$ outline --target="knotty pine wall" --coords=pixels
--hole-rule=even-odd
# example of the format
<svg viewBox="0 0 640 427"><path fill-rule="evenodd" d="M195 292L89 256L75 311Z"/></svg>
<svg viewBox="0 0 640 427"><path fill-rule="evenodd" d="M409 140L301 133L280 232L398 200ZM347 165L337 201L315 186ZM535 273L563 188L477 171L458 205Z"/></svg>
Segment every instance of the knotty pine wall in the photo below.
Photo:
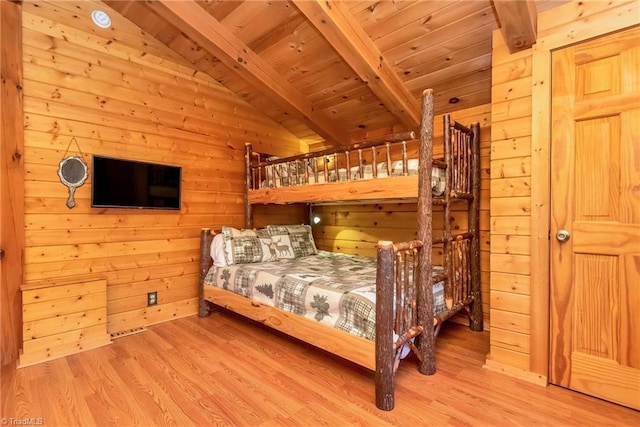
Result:
<svg viewBox="0 0 640 427"><path fill-rule="evenodd" d="M538 15L538 42L530 49L510 55L499 29L494 33L492 61L491 150L491 220L490 270L491 274L490 300L491 316L490 352L487 360L487 367L520 376L535 382L546 383L549 363L549 282L550 154L550 72L551 68L550 51L640 23L637 1L601 2L587 2L575 0Z"/></svg>
<svg viewBox="0 0 640 427"><path fill-rule="evenodd" d="M529 275L531 271L530 256L531 153L531 50L511 56L501 34L496 31L493 40L492 103L492 118L493 130L491 145L491 308L491 359L510 360L513 365L524 369L529 367L529 317L531 313Z"/></svg>
<svg viewBox="0 0 640 427"><path fill-rule="evenodd" d="M367 256L376 256L375 246L379 240L404 241L415 239L417 231L416 203L371 203L369 204L345 204L315 205L311 208L314 215L320 216L321 223L313 226L314 238L318 247L324 250L356 254ZM489 156L491 137L491 105L482 106L458 111L451 115L452 119L468 126L476 122L480 122L481 188L480 238L482 294L485 325L489 324L489 245L490 241L489 202L489 193L490 163ZM450 219L453 232L462 232L467 230L467 204L457 202L454 206L455 211ZM434 157L443 157L442 115L434 118ZM435 235L442 233L444 221L442 206L435 206L433 221ZM441 259L442 253L441 248L434 248L434 261Z"/></svg>
<svg viewBox="0 0 640 427"><path fill-rule="evenodd" d="M531 167L531 118L532 104L531 49L511 56L500 31L495 31L493 40L492 96L491 175L491 239L490 252L491 276L490 301L492 324L491 337L491 359L508 360L510 365L523 369L528 369L530 348L528 323L530 314L530 225Z"/></svg>
<svg viewBox="0 0 640 427"><path fill-rule="evenodd" d="M25 192L25 278L27 282L76 279L82 281L92 277L106 278L108 287L108 332L121 331L196 313L200 227L243 226L244 142L253 142L255 150L282 155L298 154L306 149L296 138L172 52L102 4L101 9L108 11L113 21L112 29L102 31L90 23L91 3L47 3L25 2L23 6L24 64ZM59 181L56 170L73 136L77 140L85 160L91 170L91 155L96 154L182 166L183 177L182 210L172 211L123 209L96 209L90 207L91 178L76 191L76 208L66 208L67 189ZM147 308L147 294L158 290L158 305ZM71 144L69 155L78 153L76 145Z"/></svg>

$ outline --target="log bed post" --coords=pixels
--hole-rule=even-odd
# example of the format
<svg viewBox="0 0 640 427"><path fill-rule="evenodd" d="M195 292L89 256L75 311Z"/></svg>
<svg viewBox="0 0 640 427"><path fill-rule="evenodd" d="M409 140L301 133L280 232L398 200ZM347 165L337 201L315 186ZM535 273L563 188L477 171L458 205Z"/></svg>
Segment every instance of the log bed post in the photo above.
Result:
<svg viewBox="0 0 640 427"><path fill-rule="evenodd" d="M432 191L431 187L433 146L433 115L434 109L433 92L430 88L423 92L422 119L420 135L419 164L420 177L418 187L418 201L417 205L418 215L418 230L417 239L423 242L423 247L419 254L419 262L417 286L418 324L424 329L419 341L419 349L423 357L418 370L423 374L431 375L435 373L435 345L433 321L434 309L432 286Z"/></svg>
<svg viewBox="0 0 640 427"><path fill-rule="evenodd" d="M199 317L206 317L210 315L211 309L209 302L204 300L204 281L207 273L213 263L210 254L210 249L212 238L211 230L208 228L202 228L201 231L199 277L199 288L198 299L199 297L198 314Z"/></svg>
<svg viewBox="0 0 640 427"><path fill-rule="evenodd" d="M470 251L472 294L474 298L471 308L471 316L470 329L474 331L483 331L483 313L481 293L480 254L480 245L479 241L480 227L480 173L479 134L480 126L478 122L471 126L472 134L471 179L473 200L469 204L469 230L472 235Z"/></svg>
<svg viewBox="0 0 640 427"><path fill-rule="evenodd" d="M387 411L392 410L394 406L394 375L393 358L394 354L393 343L393 325L394 315L393 311L394 293L394 264L395 252L391 241L379 241L377 247L376 301L375 363L376 367L375 376L375 385L376 405L379 409Z"/></svg>
<svg viewBox="0 0 640 427"><path fill-rule="evenodd" d="M245 168L246 172L245 179L245 191L244 195L245 213L245 229L252 229L252 208L249 202L249 190L252 189L252 181L251 165L252 147L251 143L245 143Z"/></svg>

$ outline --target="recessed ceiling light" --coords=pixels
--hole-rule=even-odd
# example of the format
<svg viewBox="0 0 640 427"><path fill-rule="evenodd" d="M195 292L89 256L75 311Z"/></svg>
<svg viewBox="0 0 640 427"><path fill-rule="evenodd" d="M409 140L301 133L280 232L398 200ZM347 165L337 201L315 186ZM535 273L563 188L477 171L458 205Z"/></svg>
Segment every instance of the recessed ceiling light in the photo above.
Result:
<svg viewBox="0 0 640 427"><path fill-rule="evenodd" d="M460 100L460 99L456 97L453 97L448 100L448 102L451 104L455 104L459 102Z"/></svg>
<svg viewBox="0 0 640 427"><path fill-rule="evenodd" d="M91 14L92 21L93 21L95 25L101 28L105 29L110 28L111 24L111 19L107 13L103 11L99 10L93 10Z"/></svg>

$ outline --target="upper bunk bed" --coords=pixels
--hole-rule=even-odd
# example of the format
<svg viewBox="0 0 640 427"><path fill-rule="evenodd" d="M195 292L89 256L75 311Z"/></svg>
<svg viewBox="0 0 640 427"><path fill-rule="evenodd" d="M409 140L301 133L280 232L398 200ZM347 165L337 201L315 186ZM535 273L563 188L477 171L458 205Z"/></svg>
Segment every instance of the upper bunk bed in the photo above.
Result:
<svg viewBox="0 0 640 427"><path fill-rule="evenodd" d="M479 174L479 126L468 127L456 122L452 122L449 114L445 114L443 132L444 157L432 159L434 134L417 137L414 131L399 133L344 146L282 158L261 158L260 154L253 153L251 144L246 144L246 196L248 205L259 204L321 203L393 201L418 201L419 169L431 166L432 205L444 205L456 200L474 200L479 198L479 182L473 178ZM433 111L423 111L423 115L432 115Z"/></svg>

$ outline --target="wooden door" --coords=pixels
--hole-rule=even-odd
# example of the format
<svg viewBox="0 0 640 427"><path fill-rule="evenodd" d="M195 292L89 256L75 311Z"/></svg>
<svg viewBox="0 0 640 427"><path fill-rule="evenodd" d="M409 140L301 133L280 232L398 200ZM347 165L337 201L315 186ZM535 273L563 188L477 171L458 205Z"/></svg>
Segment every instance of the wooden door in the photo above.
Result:
<svg viewBox="0 0 640 427"><path fill-rule="evenodd" d="M640 76L640 28L635 28L572 46L553 53L552 89L551 234L551 335L550 379L553 383L634 408L640 409ZM556 234L564 229L571 235L566 242L559 241Z"/></svg>

